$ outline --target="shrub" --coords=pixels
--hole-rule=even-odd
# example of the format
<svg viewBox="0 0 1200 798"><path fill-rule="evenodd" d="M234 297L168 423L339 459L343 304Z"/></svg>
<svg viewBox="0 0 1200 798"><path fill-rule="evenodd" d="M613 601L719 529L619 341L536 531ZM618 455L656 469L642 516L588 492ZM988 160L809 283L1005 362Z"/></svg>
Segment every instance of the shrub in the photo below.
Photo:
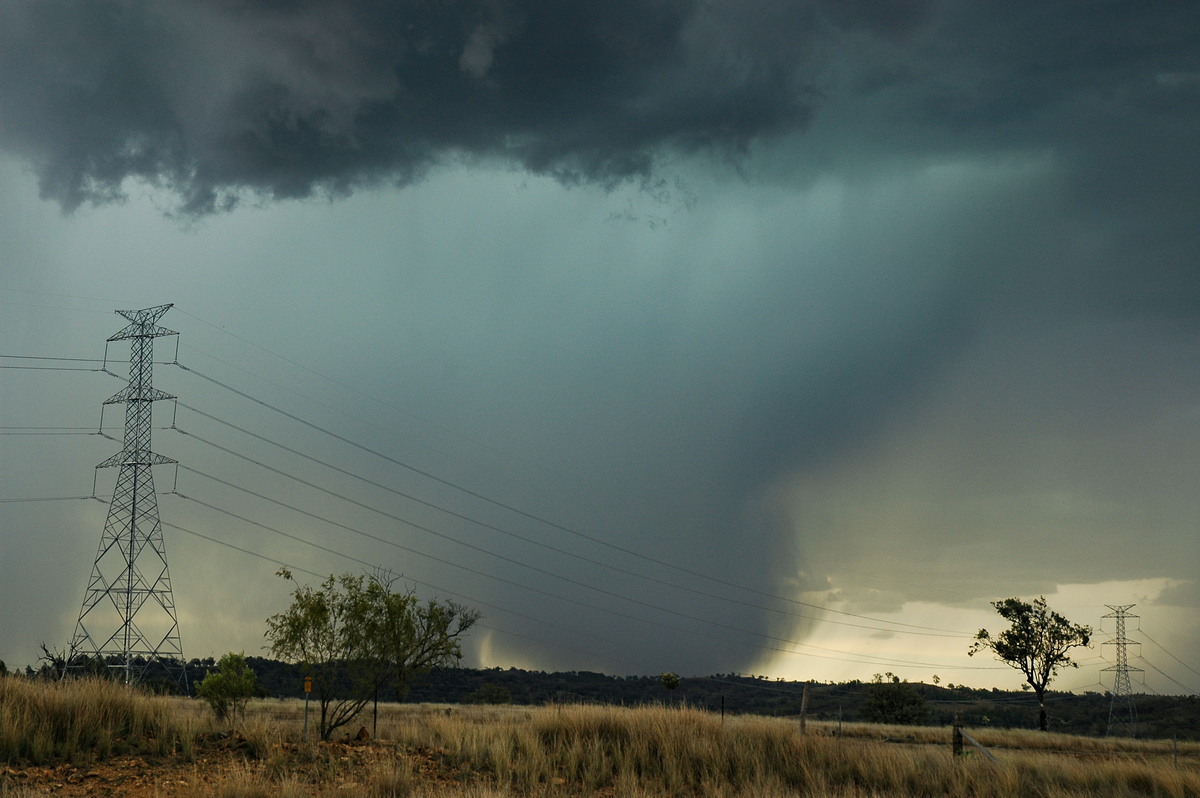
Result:
<svg viewBox="0 0 1200 798"><path fill-rule="evenodd" d="M473 704L486 704L499 705L512 703L512 697L510 691L501 686L490 683L485 683L464 697L462 703Z"/></svg>
<svg viewBox="0 0 1200 798"><path fill-rule="evenodd" d="M889 673L890 681L877 674L872 684L868 686L866 699L858 712L860 719L872 723L917 725L927 722L931 713L924 699L912 685Z"/></svg>
<svg viewBox="0 0 1200 798"><path fill-rule="evenodd" d="M256 675L247 663L243 653L229 652L222 657L218 664L217 670L207 674L197 688L197 694L209 703L218 720L233 723L242 718L247 700L259 693Z"/></svg>

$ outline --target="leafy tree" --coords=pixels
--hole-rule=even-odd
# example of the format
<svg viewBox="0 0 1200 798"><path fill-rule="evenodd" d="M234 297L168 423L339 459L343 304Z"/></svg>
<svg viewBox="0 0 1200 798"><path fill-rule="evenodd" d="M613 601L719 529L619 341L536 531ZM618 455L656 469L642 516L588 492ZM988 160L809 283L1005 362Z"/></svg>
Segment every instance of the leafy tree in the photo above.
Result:
<svg viewBox="0 0 1200 798"><path fill-rule="evenodd" d="M659 675L659 682L665 689L673 693L680 686L681 679L677 673L673 672L664 672Z"/></svg>
<svg viewBox="0 0 1200 798"><path fill-rule="evenodd" d="M197 695L206 700L213 710L218 720L232 723L243 718L246 701L259 693L256 674L246 661L244 653L229 652L221 658L216 670L208 673L197 687Z"/></svg>
<svg viewBox="0 0 1200 798"><path fill-rule="evenodd" d="M457 664L461 659L461 637L481 618L479 613L455 602L432 599L423 602L411 591L398 591L394 589L396 578L383 572L378 572L371 577L372 596L379 604L380 643L383 647L382 654L395 678L397 699L404 699L413 680L427 674L432 668Z"/></svg>
<svg viewBox="0 0 1200 798"><path fill-rule="evenodd" d="M331 575L317 588L297 584L288 609L267 619L267 637L271 654L286 661L299 663L305 675L312 678L320 713L318 728L322 740L329 740L333 731L350 722L367 703L381 679L384 665L383 647L378 630L378 601L371 595L373 583L362 576L345 574L339 577ZM338 696L338 686L343 680L349 683L349 694ZM293 580L290 570L282 569L277 574L288 580Z"/></svg>
<svg viewBox="0 0 1200 798"><path fill-rule="evenodd" d="M1030 603L1013 598L992 602L997 612L1010 624L1010 628L992 637L986 628L980 630L968 652L972 656L982 650L991 650L997 659L1020 671L1025 676L1027 685L1036 693L1039 706L1039 729L1045 732L1048 728L1044 697L1049 683L1062 667L1078 667L1068 653L1072 648L1089 645L1092 627L1072 623L1061 615L1049 609L1044 596Z"/></svg>
<svg viewBox="0 0 1200 798"><path fill-rule="evenodd" d="M346 574L328 577L318 588L297 585L289 610L267 619L269 647L274 656L299 664L312 680L320 710L319 729L322 739L328 740L334 730L350 722L377 693L389 675L396 679L398 698L403 696L412 680L434 667L455 663L461 658L460 637L476 623L480 614L454 602L433 600L423 602L410 591L394 590L395 578L379 573L371 576ZM293 575L284 568L278 574L291 581Z"/></svg>
<svg viewBox="0 0 1200 798"><path fill-rule="evenodd" d="M930 715L930 710L925 700L916 690L914 686L892 674L888 673L884 675L875 674L872 682L867 688L865 701L859 709L859 717L865 722L918 725L927 721Z"/></svg>

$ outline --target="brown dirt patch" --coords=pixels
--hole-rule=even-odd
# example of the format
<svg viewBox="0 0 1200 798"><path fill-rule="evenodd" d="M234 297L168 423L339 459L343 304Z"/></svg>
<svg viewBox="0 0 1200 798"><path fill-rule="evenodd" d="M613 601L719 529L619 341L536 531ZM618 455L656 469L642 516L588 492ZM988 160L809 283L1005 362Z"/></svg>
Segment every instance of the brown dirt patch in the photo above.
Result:
<svg viewBox="0 0 1200 798"><path fill-rule="evenodd" d="M38 766L0 765L0 795L6 791L42 793L71 798L103 798L110 795L125 798L178 798L216 794L225 783L258 784L277 782L283 779L311 794L353 792L372 773L406 761L417 784L452 784L458 780L447 766L442 752L433 749L401 750L396 744L380 741L305 744L289 743L274 744L257 755L241 740L198 740L191 762L178 757L116 756L104 761L78 765L66 763Z"/></svg>

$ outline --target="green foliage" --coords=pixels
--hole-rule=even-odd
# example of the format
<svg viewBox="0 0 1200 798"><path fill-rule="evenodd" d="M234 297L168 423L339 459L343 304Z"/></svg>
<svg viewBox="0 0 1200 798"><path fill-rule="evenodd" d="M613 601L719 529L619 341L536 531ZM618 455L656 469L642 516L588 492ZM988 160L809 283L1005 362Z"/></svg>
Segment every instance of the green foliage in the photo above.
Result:
<svg viewBox="0 0 1200 798"><path fill-rule="evenodd" d="M1048 684L1062 667L1079 667L1069 656L1070 649L1089 645L1092 630L1089 626L1074 624L1061 615L1049 609L1044 596L1030 603L1014 597L992 603L998 613L1010 624L1010 628L994 636L985 629L980 630L968 652L972 656L982 650L991 650L999 660L1020 671L1037 696L1039 704L1039 728L1044 731L1048 729L1044 698Z"/></svg>
<svg viewBox="0 0 1200 798"><path fill-rule="evenodd" d="M495 705L512 703L512 695L506 688L490 683L485 683L464 697L462 703L475 704L490 704Z"/></svg>
<svg viewBox="0 0 1200 798"><path fill-rule="evenodd" d="M286 611L268 618L266 636L273 654L285 660L300 663L306 676L311 676L320 711L318 727L321 738L327 741L334 730L350 722L368 701L381 677L383 662L382 642L375 628L375 613L372 599L368 596L369 584L364 576L345 574L340 577L330 575L318 588L298 584L293 592L292 603ZM336 695L338 682L343 679L349 682L349 695ZM278 572L284 579L292 580L292 574L285 569Z"/></svg>
<svg viewBox="0 0 1200 798"><path fill-rule="evenodd" d="M680 677L675 672L665 672L659 675L660 682L668 690L674 690L680 685Z"/></svg>
<svg viewBox="0 0 1200 798"><path fill-rule="evenodd" d="M475 624L479 614L453 602L421 601L411 592L393 590L394 579L378 573L373 576L346 574L328 577L318 588L297 585L290 608L267 619L267 637L272 654L288 661L300 663L306 676L311 676L320 711L319 733L327 741L334 730L350 722L373 697L389 675L395 675L398 694L403 695L410 681L436 666L457 662L461 657L459 637ZM293 575L284 568L278 574L289 581Z"/></svg>
<svg viewBox="0 0 1200 798"><path fill-rule="evenodd" d="M234 723L242 718L247 700L258 694L257 676L246 660L244 653L229 652L221 658L216 671L209 672L197 688L197 695L209 702L218 720Z"/></svg>
<svg viewBox="0 0 1200 798"><path fill-rule="evenodd" d="M930 710L925 700L917 691L914 686L889 673L887 681L881 675L876 674L872 683L867 687L865 700L859 710L860 719L867 722L912 725L919 725L927 722L930 717Z"/></svg>
<svg viewBox="0 0 1200 798"><path fill-rule="evenodd" d="M412 681L427 674L432 668L456 664L461 658L461 637L479 620L479 613L455 602L432 599L422 602L410 591L400 592L393 589L394 579L379 572L370 578L378 613L379 633L385 656L395 677L397 699L405 698Z"/></svg>

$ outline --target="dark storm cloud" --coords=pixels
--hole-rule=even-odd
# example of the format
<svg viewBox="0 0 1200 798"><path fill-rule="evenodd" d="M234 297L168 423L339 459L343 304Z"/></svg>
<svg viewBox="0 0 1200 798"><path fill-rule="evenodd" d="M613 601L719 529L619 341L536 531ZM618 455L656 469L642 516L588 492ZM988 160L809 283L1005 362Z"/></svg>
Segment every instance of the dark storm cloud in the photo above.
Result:
<svg viewBox="0 0 1200 798"><path fill-rule="evenodd" d="M651 176L658 157L669 150L738 152L758 137L801 129L835 94L880 106L865 131L846 131L884 144L908 125L921 129L927 146L1009 146L1015 140L1085 139L1116 116L1174 118L1197 110L1196 12L1190 4L1010 3L983 7L904 0L739 3L726 0L625 0L603 3L563 3L550 0L351 0L285 3L248 0L4 0L0 7L0 143L34 161L45 195L70 208L119 196L129 176L171 188L192 213L227 207L245 190L272 199L343 193L358 185L382 181L409 182L448 157L495 158L568 181L614 182Z"/></svg>
<svg viewBox="0 0 1200 798"><path fill-rule="evenodd" d="M957 132L971 131L994 142L1080 139L1094 120L1158 112L1174 118L1195 113L1194 102L1180 105L1177 95L1191 93L1186 81L1169 76L1194 75L1198 64L1194 42L1200 23L1195 7L1185 3L1146 5L1126 3L1085 4L1054 2L1047 3L945 4L913 24L900 42L849 50L855 62L844 67L856 77L858 95L887 94L892 97L892 123L916 122Z"/></svg>
<svg viewBox="0 0 1200 798"><path fill-rule="evenodd" d="M987 13L948 12L929 47L928 67L920 78L921 88L908 96L906 109L921 127L949 131L938 146L957 145L996 151L1020 149L1050 153L1062 166L1063 240L1100 237L1108 250L1107 262L1089 262L1083 269L1038 265L1043 275L1019 275L1041 285L1042 295L1077 296L1113 311L1120 307L1135 313L1194 309L1200 296L1200 282L1195 280L1194 255L1200 236L1188 221L1200 211L1200 161L1193 155L1200 110L1200 9L1193 4L1055 4L994 4Z"/></svg>
<svg viewBox="0 0 1200 798"><path fill-rule="evenodd" d="M34 161L45 193L69 208L119 195L123 178L136 177L177 191L188 211L205 212L227 205L244 188L271 198L305 197L320 189L335 194L379 179L407 183L447 156L497 157L561 179L610 182L649 176L657 153L665 148L737 150L757 136L792 129L803 122L809 109L796 73L813 33L811 14L785 14L786 34L781 37L774 10L731 12L688 0L624 0L602 3L563 3L550 0L434 0L280 3L203 0L145 3L132 0L5 0L0 9L0 101L4 116L3 143Z"/></svg>
<svg viewBox="0 0 1200 798"><path fill-rule="evenodd" d="M128 177L171 189L185 212L206 213L247 200L345 193L374 183L407 183L456 158L522 168L570 183L655 179L678 153L738 154L749 184L723 183L639 252L622 244L634 225L597 232L548 203L532 213L490 217L498 184L472 179L492 192L484 202L461 193L437 215L481 226L476 253L451 221L423 231L412 208L376 218L371 234L395 233L378 265L337 232L329 249L376 283L397 273L432 285L409 309L432 308L414 351L429 360L424 380L399 369L413 385L441 385L452 370L467 375L443 401L477 401L460 418L486 417L548 461L586 459L593 491L618 498L600 530L622 546L775 593L826 585L825 575L858 557L925 567L927 585L953 586L951 601L975 603L1015 587L1044 593L1066 580L1115 578L1110 561L1078 556L1079 540L1134 540L1109 503L1117 493L1134 509L1162 490L1162 478L1137 480L1092 453L1097 430L1118 437L1132 407L1161 412L1163 375L1192 373L1186 360L1138 372L1169 339L1160 331L1127 350L1089 330L1075 349L1041 359L1073 324L1164 317L1191 341L1200 304L1199 230L1200 8L1195 3L1031 2L976 4L906 0L717 0L309 2L0 0L0 145L33 163L45 194L68 208L119 196ZM697 673L757 660L762 640L669 640L655 627L627 646L631 671L650 667L640 653L662 649L662 669L683 649ZM233 260L297 297L320 269L286 280L289 239ZM1128 572L1149 577L1194 560L1191 526L1169 516L1155 559ZM734 604L702 610L730 627L790 636L796 620ZM844 575L827 586L875 613L927 594L851 581ZM1004 547L1038 549L1043 533L1056 541L1048 571L1006 566ZM631 275L679 275L659 296L651 283L622 283L609 262L628 263ZM1120 374L1141 373L1123 409L1106 403ZM1094 360L1094 385L1055 380ZM1194 604L1194 582L1165 592L1163 602ZM786 486L801 498L781 512L774 494ZM575 628L577 607L558 606L563 627ZM409 283L374 294L412 297ZM506 398L530 417L496 411ZM514 584L508 607L530 600Z"/></svg>

